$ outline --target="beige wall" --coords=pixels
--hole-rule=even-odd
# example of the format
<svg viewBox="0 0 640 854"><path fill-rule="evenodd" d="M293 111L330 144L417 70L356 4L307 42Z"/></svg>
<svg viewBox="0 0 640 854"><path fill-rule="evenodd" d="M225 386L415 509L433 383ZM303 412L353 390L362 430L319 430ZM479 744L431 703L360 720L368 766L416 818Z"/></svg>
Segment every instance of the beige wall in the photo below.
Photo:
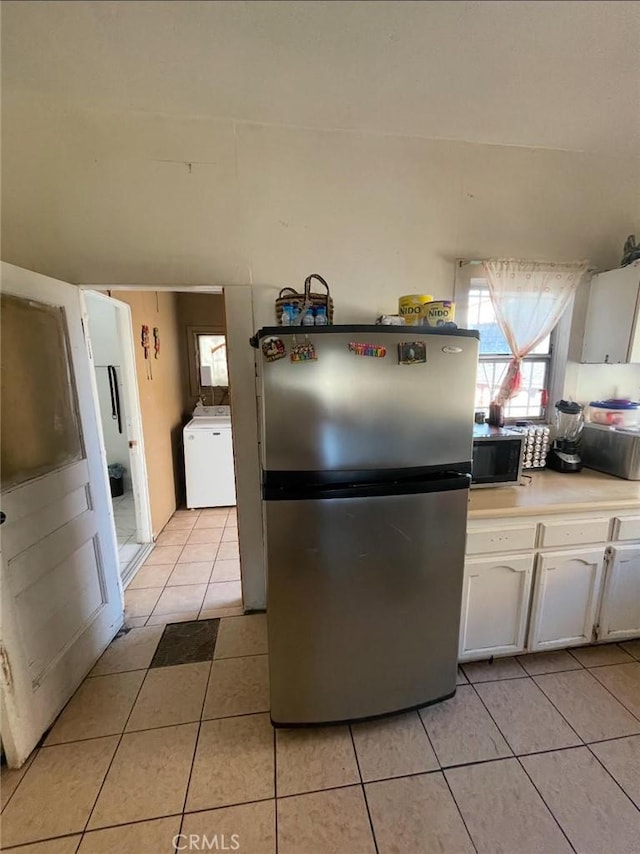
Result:
<svg viewBox="0 0 640 854"><path fill-rule="evenodd" d="M251 285L251 296L241 287L228 330L238 351L233 416L254 421L233 426L255 437L255 402L252 358L244 348L248 330L273 321L273 297L282 285L300 286L307 273L320 271L331 284L336 304L336 322L365 321L396 308L398 295L425 291L444 298L452 293L455 259L502 255L559 260L586 258L603 270L618 264L626 235L640 232L640 172L637 160L561 151L484 145L377 134L284 128L202 119L70 109L5 93L3 100L3 256L7 261L75 283L179 285ZM243 559L243 591L247 607L264 607L264 579L260 557L257 453L238 479L240 530L243 526L242 489L246 487L247 527L253 526L254 562Z"/></svg>
<svg viewBox="0 0 640 854"><path fill-rule="evenodd" d="M176 297L180 339L181 367L183 394L183 417L190 417L199 397L194 385L197 379L193 349L192 329L196 327L198 332L225 333L225 311L223 294L178 293ZM205 404L228 403L228 393L217 389L201 388Z"/></svg>
<svg viewBox="0 0 640 854"><path fill-rule="evenodd" d="M270 127L221 121L68 109L7 94L3 100L3 255L6 260L70 281L83 283L300 285L310 271L323 273L334 289L337 321L362 320L395 308L398 294L424 291L445 297L451 293L454 258L511 255L557 260L587 257L601 269L619 263L622 244L630 232L640 233L640 173L637 160L560 151L470 144L385 135Z"/></svg>
<svg viewBox="0 0 640 854"><path fill-rule="evenodd" d="M134 342L136 346L136 363L151 506L152 528L154 537L160 532L176 508L180 496L183 469L181 448L182 436L182 385L176 294L145 291L117 291L112 295L119 300L128 303L131 308ZM142 324L149 325L151 345L150 360L146 361L140 344ZM161 349L158 360L153 355L153 329L156 325L159 329ZM147 372L150 365L151 379Z"/></svg>

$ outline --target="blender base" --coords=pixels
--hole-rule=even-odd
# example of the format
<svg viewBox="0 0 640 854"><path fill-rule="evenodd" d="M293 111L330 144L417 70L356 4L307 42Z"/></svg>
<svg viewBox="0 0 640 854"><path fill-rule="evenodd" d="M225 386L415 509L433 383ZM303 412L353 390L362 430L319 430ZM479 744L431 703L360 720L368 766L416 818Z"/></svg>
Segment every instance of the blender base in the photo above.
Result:
<svg viewBox="0 0 640 854"><path fill-rule="evenodd" d="M563 473L579 472L582 468L582 461L578 453L574 453L563 451L554 447L547 453L546 463L547 467L556 471Z"/></svg>

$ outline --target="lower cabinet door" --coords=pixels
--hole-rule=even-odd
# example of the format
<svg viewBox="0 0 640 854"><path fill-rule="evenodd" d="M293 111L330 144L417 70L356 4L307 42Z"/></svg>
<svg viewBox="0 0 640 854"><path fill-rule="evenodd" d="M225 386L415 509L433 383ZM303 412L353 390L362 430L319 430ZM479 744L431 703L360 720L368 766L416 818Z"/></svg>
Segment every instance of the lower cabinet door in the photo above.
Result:
<svg viewBox="0 0 640 854"><path fill-rule="evenodd" d="M598 639L603 640L640 636L640 546L636 545L610 547L601 608L600 613Z"/></svg>
<svg viewBox="0 0 640 854"><path fill-rule="evenodd" d="M520 652L525 648L526 629L534 556L530 555L521 556L496 556L468 561L465 566L461 620L459 656L462 661Z"/></svg>
<svg viewBox="0 0 640 854"><path fill-rule="evenodd" d="M529 651L551 649L588 643L592 641L601 588L604 558L604 548L590 550L575 550L538 554L528 645Z"/></svg>

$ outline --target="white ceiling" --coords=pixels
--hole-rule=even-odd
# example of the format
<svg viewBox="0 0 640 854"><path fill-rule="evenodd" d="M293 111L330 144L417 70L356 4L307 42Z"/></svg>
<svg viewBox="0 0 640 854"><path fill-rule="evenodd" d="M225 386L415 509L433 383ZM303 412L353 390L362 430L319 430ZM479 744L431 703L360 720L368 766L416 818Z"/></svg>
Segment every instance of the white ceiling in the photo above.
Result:
<svg viewBox="0 0 640 854"><path fill-rule="evenodd" d="M535 0L516 2L386 2L367 0L352 2L198 2L191 0L164 2L30 2L6 0L2 4L2 59L4 87L38 93L66 103L119 110L135 110L323 128L351 129L473 141L626 154L640 154L640 2L542 2Z"/></svg>

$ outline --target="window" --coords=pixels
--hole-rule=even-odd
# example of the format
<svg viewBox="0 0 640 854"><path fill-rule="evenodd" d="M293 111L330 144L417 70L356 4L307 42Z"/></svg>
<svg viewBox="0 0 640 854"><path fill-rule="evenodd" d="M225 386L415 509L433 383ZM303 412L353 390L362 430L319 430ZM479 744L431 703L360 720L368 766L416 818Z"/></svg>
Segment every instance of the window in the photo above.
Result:
<svg viewBox="0 0 640 854"><path fill-rule="evenodd" d="M495 397L505 375L511 356L510 350L497 322L490 296L488 282L483 275L480 261L456 261L454 295L456 306L456 321L460 326L480 330L479 364L477 378L475 408L487 411L490 403ZM573 309L573 298L551 334L523 361L521 367L521 389L518 395L508 401L505 407L505 418L512 420L546 420L549 416L553 403L563 397ZM547 390L548 406L543 405L543 390Z"/></svg>
<svg viewBox="0 0 640 854"><path fill-rule="evenodd" d="M490 296L488 284L485 279L470 277L466 326L480 331L480 343L475 408L487 411L491 402L495 397L504 378L511 356L509 346L497 322ZM517 419L539 419L545 417L544 394L549 388L554 332L537 346L521 363L521 388L518 394L506 403L504 413L506 418Z"/></svg>
<svg viewBox="0 0 640 854"><path fill-rule="evenodd" d="M196 353L198 361L197 366L200 386L229 387L227 362L226 337L220 334L202 334L196 333L197 342Z"/></svg>

